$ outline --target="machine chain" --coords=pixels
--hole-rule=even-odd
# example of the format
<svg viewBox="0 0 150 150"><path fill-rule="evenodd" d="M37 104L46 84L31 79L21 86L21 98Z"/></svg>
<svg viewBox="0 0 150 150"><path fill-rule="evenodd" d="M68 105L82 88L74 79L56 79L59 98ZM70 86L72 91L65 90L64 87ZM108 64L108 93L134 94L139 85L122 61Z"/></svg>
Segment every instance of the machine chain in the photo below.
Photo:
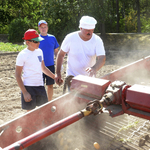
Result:
<svg viewBox="0 0 150 150"><path fill-rule="evenodd" d="M145 145L145 142L149 140L149 135L147 133L150 129L150 124L149 120L147 121L145 121L142 126L140 126L137 130L132 132L130 138L129 136L127 140L133 139L137 141L138 141L138 146L140 146L140 147Z"/></svg>

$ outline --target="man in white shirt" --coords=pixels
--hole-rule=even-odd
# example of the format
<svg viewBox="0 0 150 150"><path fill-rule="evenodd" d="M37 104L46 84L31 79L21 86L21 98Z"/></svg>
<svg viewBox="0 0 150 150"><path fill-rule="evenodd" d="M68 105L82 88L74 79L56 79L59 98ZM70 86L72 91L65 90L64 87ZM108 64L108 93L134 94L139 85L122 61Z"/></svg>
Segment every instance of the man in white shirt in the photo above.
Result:
<svg viewBox="0 0 150 150"><path fill-rule="evenodd" d="M79 75L96 76L96 72L105 64L105 58L106 60L104 47L102 39L97 35L93 33L97 22L93 17L87 16L83 16L80 21L79 27L81 31L78 31L68 34L63 41L59 52L58 53L56 63L56 83L62 82L61 81L61 68L63 61L64 57L66 54L68 55L67 60L67 65L66 76L75 76Z"/></svg>

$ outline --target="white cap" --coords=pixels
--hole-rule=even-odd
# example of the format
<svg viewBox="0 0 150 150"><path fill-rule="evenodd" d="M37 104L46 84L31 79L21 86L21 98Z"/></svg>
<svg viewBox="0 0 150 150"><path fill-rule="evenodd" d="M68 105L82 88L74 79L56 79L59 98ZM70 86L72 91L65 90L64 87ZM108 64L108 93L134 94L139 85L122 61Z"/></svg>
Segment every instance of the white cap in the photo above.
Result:
<svg viewBox="0 0 150 150"><path fill-rule="evenodd" d="M79 28L90 29L94 29L96 24L97 24L97 20L96 22L95 18L88 16L83 16L80 20Z"/></svg>

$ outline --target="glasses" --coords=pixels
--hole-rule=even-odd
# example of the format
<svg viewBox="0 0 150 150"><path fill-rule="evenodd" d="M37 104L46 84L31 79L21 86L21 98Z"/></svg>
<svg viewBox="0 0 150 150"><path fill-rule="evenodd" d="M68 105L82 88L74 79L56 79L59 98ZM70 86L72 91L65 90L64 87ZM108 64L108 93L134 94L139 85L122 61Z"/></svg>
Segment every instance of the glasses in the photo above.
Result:
<svg viewBox="0 0 150 150"><path fill-rule="evenodd" d="M28 41L35 43L39 43L39 41L29 40Z"/></svg>

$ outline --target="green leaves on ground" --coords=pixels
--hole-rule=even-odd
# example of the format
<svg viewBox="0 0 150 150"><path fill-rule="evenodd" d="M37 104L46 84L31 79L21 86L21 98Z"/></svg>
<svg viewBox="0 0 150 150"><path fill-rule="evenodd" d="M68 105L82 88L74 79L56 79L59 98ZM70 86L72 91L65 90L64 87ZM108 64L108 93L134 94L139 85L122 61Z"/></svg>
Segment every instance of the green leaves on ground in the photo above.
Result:
<svg viewBox="0 0 150 150"><path fill-rule="evenodd" d="M18 52L24 49L25 47L26 49L26 45L21 45L9 43L6 43L0 42L0 52Z"/></svg>

